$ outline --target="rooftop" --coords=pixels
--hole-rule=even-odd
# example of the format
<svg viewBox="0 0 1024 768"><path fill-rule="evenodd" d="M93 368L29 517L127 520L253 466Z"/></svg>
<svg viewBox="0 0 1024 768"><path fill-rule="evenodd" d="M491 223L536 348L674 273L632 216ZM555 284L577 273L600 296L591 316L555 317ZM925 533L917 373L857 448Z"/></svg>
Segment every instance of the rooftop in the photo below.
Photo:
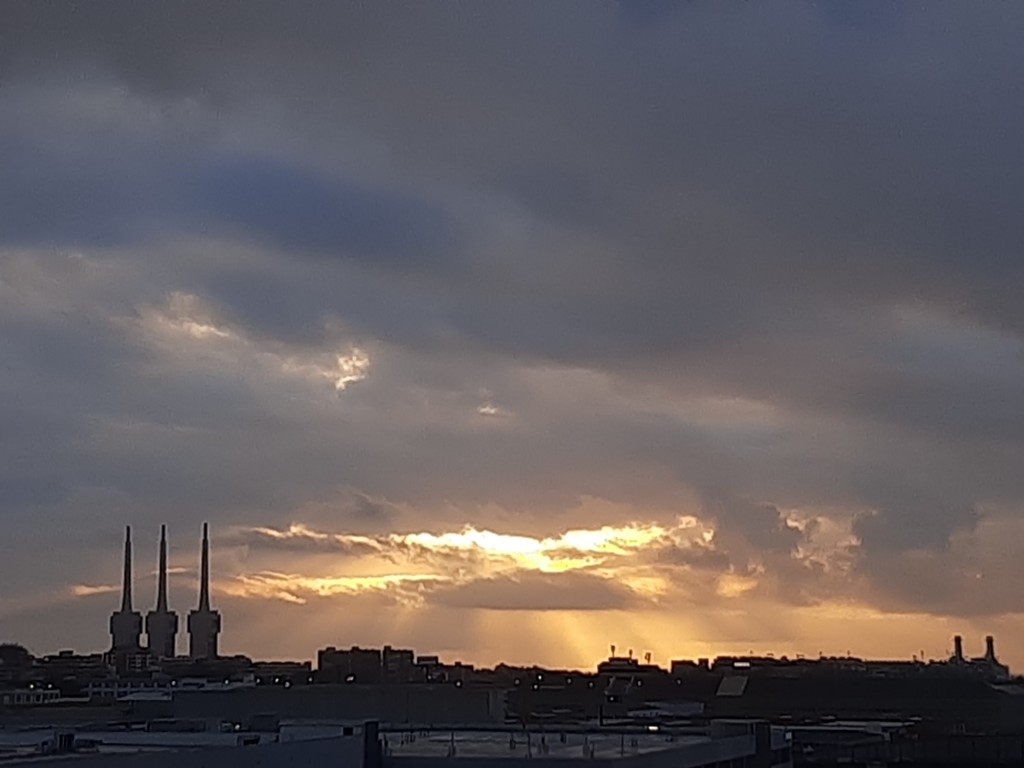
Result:
<svg viewBox="0 0 1024 768"><path fill-rule="evenodd" d="M644 733L609 732L593 733L569 732L555 730L550 732L470 731L453 730L417 734L399 733L385 733L386 754L396 757L410 756L503 757L521 758L528 756L559 758L584 758L611 759L667 750L689 745L710 742L709 737L700 735L675 735L656 732Z"/></svg>

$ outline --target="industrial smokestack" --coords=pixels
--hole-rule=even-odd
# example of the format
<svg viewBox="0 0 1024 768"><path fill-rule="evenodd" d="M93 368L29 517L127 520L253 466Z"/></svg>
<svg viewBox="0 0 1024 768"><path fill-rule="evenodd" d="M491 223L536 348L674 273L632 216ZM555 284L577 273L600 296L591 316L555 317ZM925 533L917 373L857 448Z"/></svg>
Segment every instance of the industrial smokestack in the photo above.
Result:
<svg viewBox="0 0 1024 768"><path fill-rule="evenodd" d="M957 662L964 662L963 643L962 636L956 635L954 638L954 660Z"/></svg>
<svg viewBox="0 0 1024 768"><path fill-rule="evenodd" d="M159 552L158 579L158 583L156 607L156 612L168 612L168 600L167 591L168 587L167 574L167 556L166 525L161 525Z"/></svg>
<svg viewBox="0 0 1024 768"><path fill-rule="evenodd" d="M188 619L188 630L190 639L189 654L192 659L212 659L218 657L218 637L221 630L221 618L219 612L210 609L209 580L209 547L208 524L204 523L201 554L199 607L190 612Z"/></svg>
<svg viewBox="0 0 1024 768"><path fill-rule="evenodd" d="M130 526L126 526L124 553L124 564L122 598L120 610L111 615L109 626L113 651L122 652L138 652L142 625L141 615L133 611L132 580L132 553L131 530Z"/></svg>
<svg viewBox="0 0 1024 768"><path fill-rule="evenodd" d="M200 590L199 603L198 607L200 611L210 611L209 584L209 554L208 523L204 522L203 527L201 558Z"/></svg>
<svg viewBox="0 0 1024 768"><path fill-rule="evenodd" d="M994 662L996 658L995 654L994 645L994 638L991 634L985 637L986 649L985 658L990 661Z"/></svg>
<svg viewBox="0 0 1024 768"><path fill-rule="evenodd" d="M125 542L124 546L123 581L121 611L127 613L133 612L132 606L133 602L132 593L132 559L131 528L129 524L126 528Z"/></svg>
<svg viewBox="0 0 1024 768"><path fill-rule="evenodd" d="M146 616L145 623L150 653L159 658L170 658L175 655L178 626L178 616L169 610L168 601L167 547L166 526L161 525L160 534L157 596L155 609Z"/></svg>

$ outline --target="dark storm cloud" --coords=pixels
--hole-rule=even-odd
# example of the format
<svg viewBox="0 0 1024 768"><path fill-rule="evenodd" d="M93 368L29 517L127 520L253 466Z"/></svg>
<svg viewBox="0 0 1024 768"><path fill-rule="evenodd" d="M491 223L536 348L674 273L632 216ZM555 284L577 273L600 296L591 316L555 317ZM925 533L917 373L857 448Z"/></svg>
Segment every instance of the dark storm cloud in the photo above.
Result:
<svg viewBox="0 0 1024 768"><path fill-rule="evenodd" d="M439 255L453 252L457 245L442 214L422 203L405 199L387 191L366 190L256 159L238 159L207 170L192 198L199 209L209 213L213 222L220 218L245 232L267 236L279 246L291 250L302 249L338 255L354 252L373 257L389 257L413 264L423 258L438 268Z"/></svg>
<svg viewBox="0 0 1024 768"><path fill-rule="evenodd" d="M929 498L922 493L919 497L908 499L902 506L884 507L859 517L854 524L854 531L867 549L889 552L924 547L942 551L948 548L951 536L958 530L969 530L978 522L980 515L976 509L965 506L957 507L937 498Z"/></svg>
<svg viewBox="0 0 1024 768"><path fill-rule="evenodd" d="M729 554L704 546L695 546L681 547L673 545L657 548L653 554L654 561L658 563L703 569L720 572L727 571L731 564Z"/></svg>
<svg viewBox="0 0 1024 768"><path fill-rule="evenodd" d="M68 126L43 145L27 136L13 135L0 143L0 173L7 180L0 195L0 228L8 245L107 246L138 244L170 231L242 232L293 252L389 260L415 265L422 258L440 269L442 256L458 254L458 236L442 211L426 202L256 156L219 156L209 147L162 146L154 153L151 143L167 137L151 130L142 139L128 131L101 134Z"/></svg>
<svg viewBox="0 0 1024 768"><path fill-rule="evenodd" d="M732 502L713 506L711 510L719 524L728 532L734 530L741 531L746 544L760 552L788 554L794 551L803 536L797 528L788 524L779 509L771 505L760 506L733 500Z"/></svg>
<svg viewBox="0 0 1024 768"><path fill-rule="evenodd" d="M12 539L40 553L38 520L94 523L115 541L123 518L279 525L294 520L376 532L393 523L409 530L498 515L510 527L552 524L588 495L668 517L683 493L719 528L712 564L742 568L758 557L796 585L807 579L795 553L809 542L785 517L788 508L821 509L854 522L865 579L880 583L901 552L922 551L918 584L959 567L957 542L1024 510L1024 378L1020 135L1024 132L1019 7L934 4L868 13L831 4L736 7L655 3L431 6L302 4L12 2L0 27L0 488ZM372 364L366 379L334 392L329 366L352 346L366 347ZM911 606L926 590L884 588L889 606ZM84 560L61 565L60 578L87 583ZM173 295L194 298L196 316L174 315ZM1005 589L989 589L991 610L1016 604ZM55 547L74 544L57 523Z"/></svg>

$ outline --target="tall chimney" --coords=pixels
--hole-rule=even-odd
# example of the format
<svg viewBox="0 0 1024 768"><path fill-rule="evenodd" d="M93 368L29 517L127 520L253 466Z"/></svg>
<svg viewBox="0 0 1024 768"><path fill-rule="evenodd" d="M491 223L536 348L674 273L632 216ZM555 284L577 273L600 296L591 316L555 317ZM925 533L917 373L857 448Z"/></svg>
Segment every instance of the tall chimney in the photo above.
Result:
<svg viewBox="0 0 1024 768"><path fill-rule="evenodd" d="M156 612L168 612L168 600L167 591L168 587L167 572L167 556L166 525L161 525L161 533L159 549L158 584L156 607Z"/></svg>
<svg viewBox="0 0 1024 768"><path fill-rule="evenodd" d="M166 525L161 525L160 536L157 596L155 609L147 614L145 623L150 653L159 658L170 658L176 655L176 638L179 624L177 614L169 610L168 598L167 550Z"/></svg>
<svg viewBox="0 0 1024 768"><path fill-rule="evenodd" d="M131 528L129 524L126 528L124 550L123 581L121 611L125 613L131 613L133 609L132 606L133 601L132 596L132 557Z"/></svg>
<svg viewBox="0 0 1024 768"><path fill-rule="evenodd" d="M189 613L188 619L189 645L189 656L194 659L214 659L218 657L218 640L221 629L221 618L219 612L210 609L209 543L208 524L204 522L201 555L199 607Z"/></svg>
<svg viewBox="0 0 1024 768"><path fill-rule="evenodd" d="M130 526L126 526L126 530L124 550L124 570L123 577L122 598L120 610L111 615L109 625L113 651L124 653L138 652L140 645L140 638L142 626L142 616L133 610L132 585L132 553L131 530Z"/></svg>
<svg viewBox="0 0 1024 768"><path fill-rule="evenodd" d="M963 644L962 636L957 635L953 637L954 643L954 661L961 663L964 661Z"/></svg>
<svg viewBox="0 0 1024 768"><path fill-rule="evenodd" d="M209 584L209 554L208 523L203 522L203 531L201 557L200 592L198 609L201 611L210 611Z"/></svg>
<svg viewBox="0 0 1024 768"><path fill-rule="evenodd" d="M996 657L994 647L994 638L991 634L985 637L986 649L985 658L990 661L995 661Z"/></svg>

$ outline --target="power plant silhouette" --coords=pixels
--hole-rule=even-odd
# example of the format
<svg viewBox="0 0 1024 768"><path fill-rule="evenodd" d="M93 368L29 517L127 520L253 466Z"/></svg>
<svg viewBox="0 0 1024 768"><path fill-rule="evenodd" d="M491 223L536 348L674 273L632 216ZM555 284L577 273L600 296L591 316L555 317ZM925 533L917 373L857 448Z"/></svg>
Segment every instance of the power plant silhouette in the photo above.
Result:
<svg viewBox="0 0 1024 768"><path fill-rule="evenodd" d="M159 548L158 578L155 609L145 616L146 645L142 644L143 615L133 609L133 578L131 526L126 526L124 553L122 595L120 609L110 616L111 651L115 654L128 655L146 652L157 658L173 658L176 654L176 643L179 624L177 613L169 609L168 596L166 525L161 525ZM202 532L199 599L198 606L188 614L189 656L195 660L215 659L218 655L218 642L221 625L220 613L211 608L210 598L209 539L208 524L204 522Z"/></svg>

